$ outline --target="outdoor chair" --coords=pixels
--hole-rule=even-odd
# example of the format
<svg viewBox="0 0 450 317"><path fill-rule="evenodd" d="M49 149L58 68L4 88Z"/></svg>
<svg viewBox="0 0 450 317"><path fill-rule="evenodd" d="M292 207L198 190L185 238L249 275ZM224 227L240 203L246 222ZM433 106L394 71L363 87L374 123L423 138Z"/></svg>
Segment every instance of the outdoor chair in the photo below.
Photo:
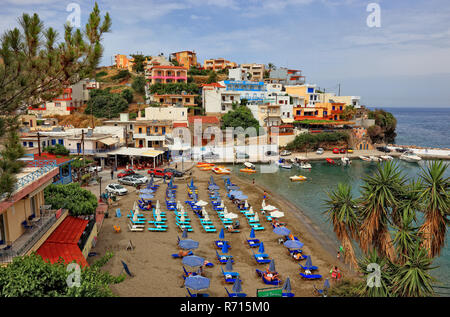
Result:
<svg viewBox="0 0 450 317"><path fill-rule="evenodd" d="M316 274L307 274L300 272L299 274L302 278L303 279L308 280L312 280L321 279L322 277L322 275Z"/></svg>

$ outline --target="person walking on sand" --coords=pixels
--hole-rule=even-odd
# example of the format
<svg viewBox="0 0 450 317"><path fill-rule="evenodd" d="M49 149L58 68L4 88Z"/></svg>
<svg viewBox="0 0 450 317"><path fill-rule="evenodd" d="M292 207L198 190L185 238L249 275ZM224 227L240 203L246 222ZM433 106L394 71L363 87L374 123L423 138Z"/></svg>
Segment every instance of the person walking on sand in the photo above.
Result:
<svg viewBox="0 0 450 317"><path fill-rule="evenodd" d="M255 182L255 179L253 178L252 183L254 186Z"/></svg>
<svg viewBox="0 0 450 317"><path fill-rule="evenodd" d="M266 191L264 191L263 198L265 200L267 200L268 199L268 195Z"/></svg>
<svg viewBox="0 0 450 317"><path fill-rule="evenodd" d="M113 179L114 175L114 170L115 169L111 168L111 179Z"/></svg>

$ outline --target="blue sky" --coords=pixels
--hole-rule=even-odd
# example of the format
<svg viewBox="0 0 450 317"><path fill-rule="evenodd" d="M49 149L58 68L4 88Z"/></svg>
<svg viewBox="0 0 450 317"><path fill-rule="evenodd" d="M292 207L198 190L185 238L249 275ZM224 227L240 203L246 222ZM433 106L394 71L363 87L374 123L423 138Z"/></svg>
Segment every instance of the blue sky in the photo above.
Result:
<svg viewBox="0 0 450 317"><path fill-rule="evenodd" d="M115 53L128 54L139 52L150 55L162 53L166 55L178 50L195 50L201 63L204 59L222 57L238 63L268 63L302 70L308 83L314 83L328 91L337 92L338 83L341 83L341 95L361 95L363 104L373 107L450 107L450 4L448 0L386 0L382 1L342 0L140 0L133 1L103 0L98 2L102 12L109 12L113 20L112 32L104 36L105 54L101 64L109 66ZM2 7L0 14L0 32L17 25L17 18L23 12L38 13L47 25L61 30L69 14L66 10L68 3L79 3L83 26L93 6L94 1L28 0L0 0ZM368 28L366 21L368 16L367 5L372 2L379 3L381 10L381 28Z"/></svg>

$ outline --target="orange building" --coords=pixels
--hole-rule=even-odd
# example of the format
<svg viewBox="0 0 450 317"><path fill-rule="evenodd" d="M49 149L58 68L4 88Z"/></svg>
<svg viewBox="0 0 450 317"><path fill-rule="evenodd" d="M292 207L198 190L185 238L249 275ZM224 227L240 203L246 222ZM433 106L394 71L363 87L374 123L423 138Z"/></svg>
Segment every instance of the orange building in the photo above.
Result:
<svg viewBox="0 0 450 317"><path fill-rule="evenodd" d="M192 51L182 51L180 52L172 53L171 56L172 59L176 59L179 65L188 69L189 69L193 66L198 66L196 53Z"/></svg>
<svg viewBox="0 0 450 317"><path fill-rule="evenodd" d="M294 107L294 121L309 120L322 120L345 121L341 116L346 106L345 103L332 103L326 102L328 103L316 103L314 106Z"/></svg>
<svg viewBox="0 0 450 317"><path fill-rule="evenodd" d="M126 55L122 55L119 54L115 55L115 67L119 69L128 69L130 72L132 67L134 59L133 58L129 59Z"/></svg>
<svg viewBox="0 0 450 317"><path fill-rule="evenodd" d="M205 60L203 65L204 69L209 70L215 70L213 71L219 70L228 69L237 67L237 64L224 59L225 58L220 58L216 59L213 59Z"/></svg>

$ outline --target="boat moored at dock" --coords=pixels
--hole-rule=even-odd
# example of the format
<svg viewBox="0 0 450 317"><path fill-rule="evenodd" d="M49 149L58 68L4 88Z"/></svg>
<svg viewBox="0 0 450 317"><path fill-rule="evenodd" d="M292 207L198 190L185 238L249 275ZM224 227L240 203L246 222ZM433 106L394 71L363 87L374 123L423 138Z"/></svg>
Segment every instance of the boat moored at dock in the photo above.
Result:
<svg viewBox="0 0 450 317"><path fill-rule="evenodd" d="M410 151L403 153L399 158L402 160L409 162L418 162L422 160L421 157L417 156L417 155Z"/></svg>

